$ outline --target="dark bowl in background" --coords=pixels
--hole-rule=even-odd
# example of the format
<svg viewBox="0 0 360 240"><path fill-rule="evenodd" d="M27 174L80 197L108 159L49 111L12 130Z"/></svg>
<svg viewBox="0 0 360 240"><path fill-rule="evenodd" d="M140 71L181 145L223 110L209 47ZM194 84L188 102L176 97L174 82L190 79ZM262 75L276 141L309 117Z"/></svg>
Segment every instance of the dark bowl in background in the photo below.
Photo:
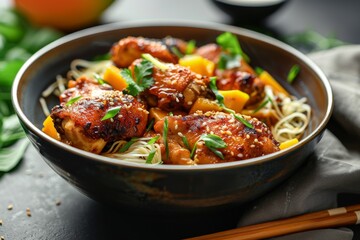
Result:
<svg viewBox="0 0 360 240"><path fill-rule="evenodd" d="M35 54L24 66L18 74L13 85L12 95L14 107L22 125L33 145L53 170L83 193L100 202L146 213L197 213L242 205L266 193L292 174L306 159L320 139L331 114L333 105L331 87L325 76L314 63L301 53L281 42L258 33L243 29L220 24L193 22L147 22L117 23L96 27L68 35L47 46ZM244 51L250 56L252 65L261 67L267 70L294 95L307 97L313 111L310 124L301 141L291 148L269 155L243 161L209 165L189 166L135 164L105 157L86 152L52 139L41 131L44 116L38 100L42 91L54 81L57 75L66 73L72 60L78 58L89 59L108 52L113 43L124 37L130 36L142 36L152 38L162 38L168 36L178 37L186 40L195 39L198 45L216 41L216 37L226 30L237 35ZM289 70L296 63L302 69L296 80L291 86L284 81ZM49 103L49 109L57 103L57 98Z"/></svg>
<svg viewBox="0 0 360 240"><path fill-rule="evenodd" d="M264 20L284 6L289 0L271 0L273 1L267 0L266 1L260 0L251 0L253 1L248 0L244 1L245 0L211 0L214 4L216 6L224 12L230 16L238 23L242 23L251 24L258 23Z"/></svg>

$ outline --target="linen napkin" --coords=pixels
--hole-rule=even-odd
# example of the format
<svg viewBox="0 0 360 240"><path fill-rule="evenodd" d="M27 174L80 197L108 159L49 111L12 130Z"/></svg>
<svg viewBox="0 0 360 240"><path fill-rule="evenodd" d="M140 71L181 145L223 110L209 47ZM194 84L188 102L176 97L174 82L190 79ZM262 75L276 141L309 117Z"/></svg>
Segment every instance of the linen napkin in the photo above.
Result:
<svg viewBox="0 0 360 240"><path fill-rule="evenodd" d="M313 154L309 157L304 165L282 184L274 190L256 201L241 217L238 226L242 226L279 219L321 210L338 207L338 194L360 194L360 45L349 45L311 54L308 56L324 71L331 83L334 95L334 112L322 139L316 147ZM353 240L353 231L347 228L333 228L304 232L273 238L277 240L302 240L306 239L329 240Z"/></svg>

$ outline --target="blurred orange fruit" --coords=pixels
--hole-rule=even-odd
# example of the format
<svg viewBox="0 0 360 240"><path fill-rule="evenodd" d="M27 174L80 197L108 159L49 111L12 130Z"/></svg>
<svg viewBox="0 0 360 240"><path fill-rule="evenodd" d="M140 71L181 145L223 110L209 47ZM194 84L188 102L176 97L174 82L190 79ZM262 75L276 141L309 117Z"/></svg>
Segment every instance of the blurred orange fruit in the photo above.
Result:
<svg viewBox="0 0 360 240"><path fill-rule="evenodd" d="M65 31L72 31L87 27L97 22L103 12L115 0L57 0L53 1L47 0L14 0L14 4L16 9L21 12L35 25L45 27L50 27Z"/></svg>

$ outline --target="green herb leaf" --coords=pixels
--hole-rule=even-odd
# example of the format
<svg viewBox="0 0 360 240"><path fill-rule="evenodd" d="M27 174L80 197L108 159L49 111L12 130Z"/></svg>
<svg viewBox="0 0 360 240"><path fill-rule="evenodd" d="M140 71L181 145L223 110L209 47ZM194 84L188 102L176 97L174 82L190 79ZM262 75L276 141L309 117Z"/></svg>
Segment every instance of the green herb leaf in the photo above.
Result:
<svg viewBox="0 0 360 240"><path fill-rule="evenodd" d="M300 71L300 67L299 66L295 64L295 65L292 66L289 72L287 77L287 81L291 84L298 75Z"/></svg>
<svg viewBox="0 0 360 240"><path fill-rule="evenodd" d="M74 97L69 100L65 105L68 106L72 105L74 103L82 98L82 96L76 96L78 97Z"/></svg>
<svg viewBox="0 0 360 240"><path fill-rule="evenodd" d="M119 112L121 108L119 105L118 107L116 107L109 109L101 120L102 121L115 117Z"/></svg>
<svg viewBox="0 0 360 240"><path fill-rule="evenodd" d="M124 69L120 72L121 76L125 79L128 85L127 88L128 93L133 96L136 96L148 88L153 85L153 81L154 81L152 77L153 69L153 64L147 60L143 60L140 64L135 66L134 70L134 74L135 80L133 77L130 70L128 69Z"/></svg>
<svg viewBox="0 0 360 240"><path fill-rule="evenodd" d="M135 137L133 138L122 146L119 150L118 152L121 153L123 153L127 151L131 146L132 145L137 141L138 141L138 138Z"/></svg>
<svg viewBox="0 0 360 240"><path fill-rule="evenodd" d="M122 69L120 73L123 78L124 78L128 85L127 88L128 95L129 94L133 96L136 96L141 93L144 89L139 86L134 80L132 76L131 71L128 69Z"/></svg>
<svg viewBox="0 0 360 240"><path fill-rule="evenodd" d="M185 55L188 55L193 53L196 47L196 41L194 40L190 40L187 44L185 52Z"/></svg>
<svg viewBox="0 0 360 240"><path fill-rule="evenodd" d="M168 132L168 119L166 116L164 120L163 133L163 142L165 146L166 155L166 159L169 159L169 154L168 139L167 140Z"/></svg>
<svg viewBox="0 0 360 240"><path fill-rule="evenodd" d="M18 141L13 145L9 147L0 149L0 172L7 172L13 169L19 162L22 158L29 144L29 142L27 139L23 139L19 141Z"/></svg>
<svg viewBox="0 0 360 240"><path fill-rule="evenodd" d="M260 67L255 67L255 71L258 76L261 75L261 73L265 70Z"/></svg>
<svg viewBox="0 0 360 240"><path fill-rule="evenodd" d="M221 46L223 50L228 52L231 55L240 55L246 62L250 62L250 58L244 53L236 36L229 32L225 32L217 37L216 42Z"/></svg>
<svg viewBox="0 0 360 240"><path fill-rule="evenodd" d="M214 154L223 160L224 158L224 157L221 151L218 150L214 148L209 148Z"/></svg>
<svg viewBox="0 0 360 240"><path fill-rule="evenodd" d="M222 53L219 60L218 64L218 68L221 69L230 69L235 68L240 66L240 63L241 59L240 55L235 55Z"/></svg>

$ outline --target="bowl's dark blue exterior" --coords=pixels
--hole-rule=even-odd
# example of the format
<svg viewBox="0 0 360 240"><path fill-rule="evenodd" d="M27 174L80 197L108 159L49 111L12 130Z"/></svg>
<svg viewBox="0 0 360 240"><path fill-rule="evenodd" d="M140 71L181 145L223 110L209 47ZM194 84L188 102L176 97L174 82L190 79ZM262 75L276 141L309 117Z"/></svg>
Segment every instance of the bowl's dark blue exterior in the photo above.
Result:
<svg viewBox="0 0 360 240"><path fill-rule="evenodd" d="M70 35L46 47L33 56L20 71L14 83L12 95L15 109L30 140L45 160L58 174L89 196L99 201L131 209L149 212L196 212L243 204L269 191L295 171L312 151L319 140L332 112L332 96L329 83L320 70L307 58L295 50L273 39L242 29L210 23L152 23L115 24L102 26ZM301 72L295 84L287 87L292 93L308 97L310 103L314 109L310 126L299 144L289 149L277 153L251 160L221 164L197 166L140 165L123 162L88 153L60 143L41 132L42 123L45 117L42 113L38 99L45 88L54 81L56 75L65 73L72 59L81 58L90 59L97 55L106 53L114 42L129 35L161 38L169 35L185 39L196 39L198 44L215 41L216 36L225 31L231 31L238 36L243 48L247 52L255 66L260 66L267 70L283 83L289 68L296 63L301 67ZM58 100L54 99L48 106L53 106Z"/></svg>

